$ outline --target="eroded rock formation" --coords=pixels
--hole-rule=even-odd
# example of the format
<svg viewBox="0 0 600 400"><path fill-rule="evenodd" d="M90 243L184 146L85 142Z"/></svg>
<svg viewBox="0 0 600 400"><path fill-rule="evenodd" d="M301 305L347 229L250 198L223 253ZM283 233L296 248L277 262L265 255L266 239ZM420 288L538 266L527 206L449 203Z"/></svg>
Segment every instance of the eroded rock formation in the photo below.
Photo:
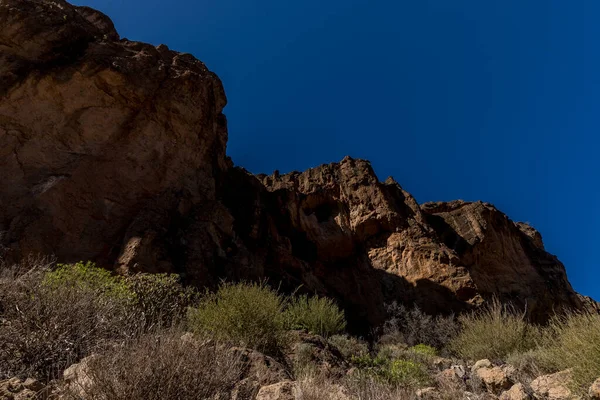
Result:
<svg viewBox="0 0 600 400"><path fill-rule="evenodd" d="M75 7L61 0L0 0L0 244L5 257L15 259L31 253L55 254L60 261L92 260L125 273L140 271L181 273L194 285L213 285L220 279L270 279L289 291L303 285L301 290L334 296L347 309L350 322L380 323L384 316L383 303L395 300L416 303L429 312L452 312L474 306L494 295L530 309L534 317L542 319L555 308L583 306L566 279L563 264L544 250L540 234L528 225L515 223L489 204L460 202L419 204L391 178L381 183L368 162L349 158L303 172L254 176L234 166L226 157L227 123L222 111L227 101L219 79L191 55L120 38L108 17L87 7Z"/></svg>
<svg viewBox="0 0 600 400"><path fill-rule="evenodd" d="M8 0L0 2L0 181L0 231L4 231L4 245L18 252L56 253L59 258L96 258L113 261L122 250L121 241L126 238L127 253L120 256L132 263L137 258L150 257L152 236L148 228L182 192L193 203L216 200L215 176L227 169L225 154L227 135L225 118L221 112L227 101L220 80L192 55L173 52L166 47L121 40L107 17L87 7L74 7L63 1L41 1ZM159 204L159 212L152 204Z"/></svg>

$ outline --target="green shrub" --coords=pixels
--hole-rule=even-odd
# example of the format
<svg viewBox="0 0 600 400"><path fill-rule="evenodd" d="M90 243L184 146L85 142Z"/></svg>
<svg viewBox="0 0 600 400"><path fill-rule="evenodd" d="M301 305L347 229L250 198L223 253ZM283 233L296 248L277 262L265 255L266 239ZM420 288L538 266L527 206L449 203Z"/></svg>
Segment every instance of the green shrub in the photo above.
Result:
<svg viewBox="0 0 600 400"><path fill-rule="evenodd" d="M140 273L126 278L113 274L109 271L95 266L92 262L79 262L74 264L58 264L57 268L45 274L43 284L55 289L59 287L71 287L100 294L107 299L112 299L130 302L145 320L144 329L148 330L159 326L166 327L181 319L185 314L187 307L192 304L196 297L196 292L189 288L182 288L178 274L156 274Z"/></svg>
<svg viewBox="0 0 600 400"><path fill-rule="evenodd" d="M543 354L545 361L558 370L572 368L575 389L582 390L587 390L594 380L600 376L600 314L580 314L570 313L555 318L551 321L545 335Z"/></svg>
<svg viewBox="0 0 600 400"><path fill-rule="evenodd" d="M388 358L384 352L374 357L367 355L351 358L352 364L358 368L363 373L374 377L386 383L394 386L409 387L417 387L429 385L430 381L426 366L417 360L395 359Z"/></svg>
<svg viewBox="0 0 600 400"><path fill-rule="evenodd" d="M434 347L423 344L418 344L418 345L410 347L408 350L414 353L428 357L434 357L438 355L437 351Z"/></svg>
<svg viewBox="0 0 600 400"><path fill-rule="evenodd" d="M196 291L190 288L185 288L181 286L179 276L175 274L144 274L140 273L126 278L126 283L129 289L135 296L135 305L143 315L145 320L146 330L156 327L168 327L180 321L185 315L188 306L191 306L197 299L198 295Z"/></svg>
<svg viewBox="0 0 600 400"><path fill-rule="evenodd" d="M104 296L108 299L116 299L130 301L134 301L135 295L130 289L124 278L111 274L111 272L105 269L96 267L93 262L80 262L73 264L57 264L57 268L51 271L46 272L42 283L53 289L70 287L76 289L93 292Z"/></svg>
<svg viewBox="0 0 600 400"><path fill-rule="evenodd" d="M353 337L345 335L334 335L329 338L328 342L337 348L346 360L350 360L353 356L358 357L370 354L369 353L369 349L367 343Z"/></svg>
<svg viewBox="0 0 600 400"><path fill-rule="evenodd" d="M220 340L228 340L272 354L278 352L284 332L283 315L283 297L263 283L223 283L216 293L207 294L196 308L190 308L188 312L188 320L189 326L193 331L207 333Z"/></svg>
<svg viewBox="0 0 600 400"><path fill-rule="evenodd" d="M436 350L429 346L423 345L419 345L411 347L410 348L402 344L397 345L391 344L386 344L378 347L378 357L391 360L402 360L411 361L420 364L428 365L437 354Z"/></svg>
<svg viewBox="0 0 600 400"><path fill-rule="evenodd" d="M398 386L409 387L420 387L428 385L430 381L429 375L425 366L417 362L410 360L394 360L389 363L387 368L383 370L383 376L391 383Z"/></svg>
<svg viewBox="0 0 600 400"><path fill-rule="evenodd" d="M356 356L351 356L350 359L351 363L356 367L362 370L371 371L373 372L381 368L387 364L389 360L387 357L378 355L378 356L373 357L369 354L364 354Z"/></svg>
<svg viewBox="0 0 600 400"><path fill-rule="evenodd" d="M332 300L327 298L309 297L304 295L290 300L285 312L286 326L291 329L305 329L312 333L326 337L342 332L346 326L344 314Z"/></svg>
<svg viewBox="0 0 600 400"><path fill-rule="evenodd" d="M501 304L498 300L493 300L488 307L473 313L462 315L459 319L463 329L449 344L450 349L456 354L464 359L475 360L486 358L494 360L504 360L511 354L525 351L535 348L541 336L541 332L539 328L528 323L523 315L516 312L512 307Z"/></svg>

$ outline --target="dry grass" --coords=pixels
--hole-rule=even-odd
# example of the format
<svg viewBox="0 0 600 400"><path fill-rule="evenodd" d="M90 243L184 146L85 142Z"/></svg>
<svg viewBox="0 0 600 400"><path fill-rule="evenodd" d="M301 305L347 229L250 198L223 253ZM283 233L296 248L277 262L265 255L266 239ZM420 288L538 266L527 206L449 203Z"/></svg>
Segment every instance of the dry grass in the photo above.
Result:
<svg viewBox="0 0 600 400"><path fill-rule="evenodd" d="M344 359L349 360L353 357L362 357L369 354L369 348L368 343L364 341L354 337L346 335L334 335L328 339L328 342L339 350L344 358Z"/></svg>
<svg viewBox="0 0 600 400"><path fill-rule="evenodd" d="M0 325L0 379L19 375L33 377L46 381L56 377L64 368L115 340L123 340L136 334L139 323L132 312L126 299L107 297L100 291L87 286L46 284L45 279L53 264L47 260L32 260L10 268L4 267L0 279L1 304Z"/></svg>
<svg viewBox="0 0 600 400"><path fill-rule="evenodd" d="M387 306L388 319L384 326L383 335L380 340L380 344L393 344L404 343L409 346L413 346L423 344L439 349L444 349L449 342L455 337L459 330L459 326L453 316L433 316L426 314L417 307L410 309L401 304L393 303Z"/></svg>
<svg viewBox="0 0 600 400"><path fill-rule="evenodd" d="M358 373L346 379L345 386L347 390L351 394L350 398L354 400L413 400L416 398L413 389L402 388L387 384L379 380L369 376Z"/></svg>
<svg viewBox="0 0 600 400"><path fill-rule="evenodd" d="M538 348L537 349L531 350L521 353L514 353L508 356L506 360L507 363L515 367L516 371L516 377L519 382L529 385L533 380L542 375L548 374L556 371L548 359L548 355L544 349Z"/></svg>
<svg viewBox="0 0 600 400"><path fill-rule="evenodd" d="M504 360L511 354L524 352L536 347L541 337L541 333L539 328L528 323L524 315L517 312L510 306L501 304L498 300L494 300L485 308L473 313L463 315L459 318L462 328L459 334L450 342L449 347L454 353L466 360L476 360L487 358L494 360Z"/></svg>
<svg viewBox="0 0 600 400"><path fill-rule="evenodd" d="M338 384L332 382L321 376L310 374L298 379L296 397L300 400L338 400L344 396L345 388Z"/></svg>
<svg viewBox="0 0 600 400"><path fill-rule="evenodd" d="M298 378L296 398L299 400L338 400L342 399L357 400L412 400L416 399L413 391L409 389L398 388L380 381L364 374L358 372L353 375L336 382L329 380L321 375L309 374Z"/></svg>
<svg viewBox="0 0 600 400"><path fill-rule="evenodd" d="M88 375L92 384L86 387L77 386L65 392L66 398L78 399L82 397L91 400L184 400L207 399L229 399L235 384L239 381L242 367L239 356L228 347L209 340L200 341L188 336L181 337L180 332L144 336L126 345L106 352L90 361Z"/></svg>
<svg viewBox="0 0 600 400"><path fill-rule="evenodd" d="M19 264L11 266L0 266L0 379L15 376L26 376L48 381L59 376L65 368L90 354L133 338L147 332L177 323L193 294L181 288L175 276L158 275L152 276L140 275L126 279L112 274L108 271L95 267L93 263L78 263L70 265L56 265L50 259L28 259Z"/></svg>
<svg viewBox="0 0 600 400"><path fill-rule="evenodd" d="M586 390L600 375L600 314L583 314L569 313L564 315L555 317L551 322L545 335L543 354L545 361L557 369L573 368L573 375L574 383L579 390Z"/></svg>

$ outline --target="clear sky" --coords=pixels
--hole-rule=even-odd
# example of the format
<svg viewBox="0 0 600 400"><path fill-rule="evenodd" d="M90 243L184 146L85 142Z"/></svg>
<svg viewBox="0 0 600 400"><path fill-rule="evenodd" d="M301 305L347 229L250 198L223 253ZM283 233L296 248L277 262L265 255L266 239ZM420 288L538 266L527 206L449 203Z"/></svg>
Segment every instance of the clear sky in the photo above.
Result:
<svg viewBox="0 0 600 400"><path fill-rule="evenodd" d="M297 1L275 0L78 0L74 2L100 9L111 17L122 37L157 44L164 43L173 49L194 54L222 78L230 104L225 109L229 122L229 153L235 163L255 173L288 172L342 159L345 155L370 159L381 180L392 176L420 202L457 199L490 201L516 221L526 221L541 231L547 249L560 257L576 290L600 300L599 240L600 216L600 23L600 2L596 0L517 0L495 1L467 0L305 0Z"/></svg>

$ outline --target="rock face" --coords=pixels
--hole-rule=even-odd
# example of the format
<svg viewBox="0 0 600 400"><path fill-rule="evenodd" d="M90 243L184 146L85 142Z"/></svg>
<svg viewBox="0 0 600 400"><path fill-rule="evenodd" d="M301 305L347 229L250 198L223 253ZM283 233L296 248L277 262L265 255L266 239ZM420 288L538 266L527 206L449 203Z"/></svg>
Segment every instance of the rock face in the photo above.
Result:
<svg viewBox="0 0 600 400"><path fill-rule="evenodd" d="M179 198L185 197L192 204L215 201L215 176L227 168L225 154L227 135L225 118L221 112L227 101L219 79L191 55L172 52L167 47L120 40L109 18L87 7L74 7L63 1L30 0L3 0L0 4L0 97L0 210L0 229L5 247L20 253L55 253L59 259L73 260L91 258L130 264L145 261L156 269L172 269L173 265L164 265L152 242L160 230L169 227L162 222L172 210L177 211Z"/></svg>
<svg viewBox="0 0 600 400"><path fill-rule="evenodd" d="M438 233L441 240L457 254L461 263L468 271L480 294L485 297L496 295L503 301L509 301L519 306L527 306L532 316L544 316L548 304L553 303L580 305L580 300L570 287L564 267L556 257L546 252L543 245L541 235L534 229L525 223L515 223L491 204L479 202L473 203L456 201L448 203L428 203L421 206L428 215L428 220Z"/></svg>
<svg viewBox="0 0 600 400"><path fill-rule="evenodd" d="M391 178L381 183L367 161L351 159L297 173L254 176L232 165L225 154L227 137L226 121L222 111L227 101L220 80L193 56L120 38L108 17L90 8L73 6L61 0L1 0L0 5L0 203L0 249L8 260L34 253L55 254L60 261L91 260L122 272L182 272L191 283L211 287L221 279L270 279L289 291L301 286L303 291L333 296L345 307L351 326L366 321L374 325L384 320L384 302L396 300L417 304L428 312L451 312L473 307L494 295L530 308L540 320L554 309L583 306L567 281L563 265L544 250L540 234L526 224L516 224L490 204L460 202L419 204Z"/></svg>
<svg viewBox="0 0 600 400"><path fill-rule="evenodd" d="M600 303L591 298L587 296L578 295L579 298L583 305L583 309L590 313L595 314L600 314Z"/></svg>

